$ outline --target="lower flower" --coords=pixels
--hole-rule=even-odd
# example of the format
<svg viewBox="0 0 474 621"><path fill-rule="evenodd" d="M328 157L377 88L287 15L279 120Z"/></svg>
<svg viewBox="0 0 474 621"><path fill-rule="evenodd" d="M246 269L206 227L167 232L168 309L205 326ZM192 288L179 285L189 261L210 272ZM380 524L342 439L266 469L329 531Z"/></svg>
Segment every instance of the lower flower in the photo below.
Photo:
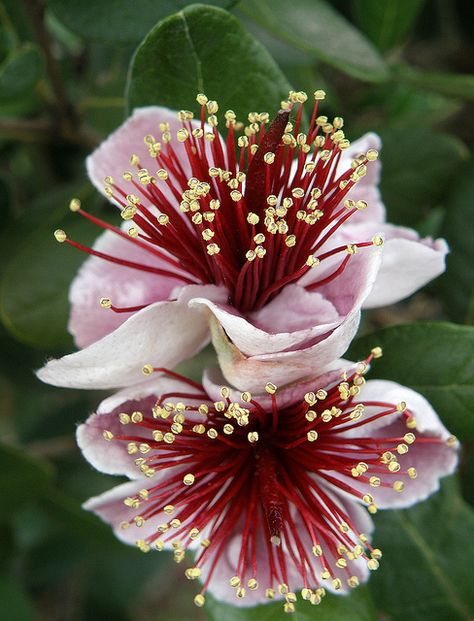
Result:
<svg viewBox="0 0 474 621"><path fill-rule="evenodd" d="M243 607L278 598L287 612L293 612L298 596L317 605L327 591L344 593L367 579L371 570L377 570L382 552L371 545L372 517L376 510L409 506L437 490L439 478L453 472L457 462L457 441L444 427L427 401L420 394L390 381L364 380L371 359L382 354L376 347L366 361L355 364L339 360L340 368L317 378L279 390L270 382L258 396L224 387L216 370L206 371L202 385L168 371L153 381L121 392L104 401L99 408L78 430L78 443L89 462L104 473L127 476L132 480L88 501L84 506L112 525L120 539L145 551L172 549L176 563L185 562L187 550L191 552L184 575L201 583L194 602L201 607L208 591L217 598ZM146 365L144 374L163 370Z"/></svg>

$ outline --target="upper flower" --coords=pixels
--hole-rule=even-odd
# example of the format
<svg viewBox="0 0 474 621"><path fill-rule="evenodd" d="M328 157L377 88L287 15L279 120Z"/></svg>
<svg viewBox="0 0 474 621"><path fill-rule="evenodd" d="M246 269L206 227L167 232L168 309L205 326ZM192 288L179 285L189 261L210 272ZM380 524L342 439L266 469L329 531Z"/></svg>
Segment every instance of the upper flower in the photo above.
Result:
<svg viewBox="0 0 474 621"><path fill-rule="evenodd" d="M201 385L171 373L142 388L127 389L103 402L97 413L78 429L78 442L86 458L102 472L127 476L132 480L88 501L85 506L111 524L119 538L145 551L171 549L177 562L182 562L188 549L194 552L184 573L190 579L199 578L202 584L194 602L202 606L206 591L238 605L253 605L268 598L284 598L285 611L292 613L299 589L302 597L317 605L326 590L344 592L366 580L370 570L377 569L382 552L371 544L372 521L370 515L380 509L405 507L425 498L438 488L438 478L452 472L457 462L456 440L447 432L426 400L414 391L389 381L364 381L370 359L381 354L377 347L367 361L358 364L342 363L346 372L336 371L280 391L270 382L262 394L241 393L223 386L215 372L207 372ZM143 370L150 375L153 367L146 365Z"/></svg>
<svg viewBox="0 0 474 621"><path fill-rule="evenodd" d="M378 137L371 134L351 145L344 135L342 117L330 121L317 110L324 91L317 91L307 133L302 131L305 94L292 92L271 124L267 113L250 113L247 127L237 122L233 111L225 112L226 138L218 134L217 103L200 94L201 118L198 122L188 110L175 113L159 107L141 108L87 160L90 178L118 207L125 222L122 228L114 227L85 212L75 199L70 208L107 230L90 249L70 239L64 231L56 231L56 238L91 254L71 288L72 310L70 328L79 346L96 345L60 361L52 361L39 375L46 381L60 385L109 387L135 383L141 359L149 359L157 366L171 367L200 348L209 337L209 316L213 316L214 339L224 373L235 385L247 385L255 374L254 362L277 382L303 377L317 364L319 370L343 354L357 329L361 307L387 304L403 298L444 270L445 242L420 241L414 231L385 224L379 193ZM285 362L285 377L278 374L282 356ZM115 338L105 336L119 328Z"/></svg>

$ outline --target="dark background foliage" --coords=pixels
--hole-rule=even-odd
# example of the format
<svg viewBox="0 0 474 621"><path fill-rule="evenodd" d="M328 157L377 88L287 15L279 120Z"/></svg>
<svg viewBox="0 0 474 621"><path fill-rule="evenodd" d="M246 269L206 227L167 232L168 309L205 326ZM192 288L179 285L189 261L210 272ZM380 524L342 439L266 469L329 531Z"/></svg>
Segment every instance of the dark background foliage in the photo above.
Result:
<svg viewBox="0 0 474 621"><path fill-rule="evenodd" d="M87 243L98 233L68 212L68 200L75 195L106 218L110 211L86 180L84 158L121 121L130 107L152 103L192 109L197 90L242 113L252 109L274 111L289 85L309 93L320 87L327 91L326 113L344 115L350 139L372 128L383 136L383 194L391 221L416 228L421 234L446 237L451 247L446 275L404 303L366 314L361 334L349 353L356 359L376 344L385 346L386 355L374 369L374 375L400 381L427 395L449 427L465 442L459 480L446 481L440 494L414 509L378 515L376 543L385 550L384 565L371 582L348 598L329 597L318 609L298 605L297 621L321 620L382 621L467 621L474 618L474 604L468 569L473 543L472 485L467 484L474 469L472 408L474 402L472 349L474 312L472 227L474 198L474 167L471 152L474 141L472 3L468 0L241 0L217 0L188 8L186 0L23 0L0 1L0 198L3 218L0 230L0 434L0 616L9 621L176 621L189 618L240 621L283 619L280 605L242 611L210 601L205 611L192 605L193 587L182 576L182 569L164 555L146 555L117 543L107 527L79 508L82 500L111 486L112 480L93 471L75 448L74 430L102 395L42 386L32 373L47 357L70 351L74 345L67 331L67 287L84 256L55 244L51 232L59 226ZM199 373L200 360L187 365L190 373ZM193 45L182 35L185 23Z"/></svg>

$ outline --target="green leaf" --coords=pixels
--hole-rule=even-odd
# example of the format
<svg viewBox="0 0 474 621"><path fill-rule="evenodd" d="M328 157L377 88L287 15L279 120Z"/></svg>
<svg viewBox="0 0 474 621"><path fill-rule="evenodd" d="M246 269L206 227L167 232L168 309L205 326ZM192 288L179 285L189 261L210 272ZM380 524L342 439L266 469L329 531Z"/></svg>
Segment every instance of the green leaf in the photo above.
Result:
<svg viewBox="0 0 474 621"><path fill-rule="evenodd" d="M474 513L461 498L454 480L444 481L441 491L429 500L407 510L379 512L376 517L375 543L383 552L381 567L372 578L371 585L379 609L392 621L471 621L474 617L474 591L472 587L472 574L467 568L474 554Z"/></svg>
<svg viewBox="0 0 474 621"><path fill-rule="evenodd" d="M0 443L0 486L4 499L0 506L0 517L8 516L24 504L35 500L45 493L51 483L51 472L46 464L28 456L24 450Z"/></svg>
<svg viewBox="0 0 474 621"><path fill-rule="evenodd" d="M26 594L17 584L8 578L0 575L0 593L1 609L3 618L13 621L32 621L37 617L34 613L33 608Z"/></svg>
<svg viewBox="0 0 474 621"><path fill-rule="evenodd" d="M129 108L153 104L163 105L173 109L189 109L195 102L196 94L201 92L218 101L221 110L233 109L239 119L246 119L249 111L256 110L276 111L282 97L287 96L290 87L280 70L263 46L244 29L238 20L223 10L202 5L193 5L159 23L149 34L138 48L131 65L128 88Z"/></svg>
<svg viewBox="0 0 474 621"><path fill-rule="evenodd" d="M354 9L358 24L364 32L380 51L386 52L404 40L414 24L426 0L386 0L382 2L378 0L353 0Z"/></svg>
<svg viewBox="0 0 474 621"><path fill-rule="evenodd" d="M347 353L348 359L356 360L365 358L373 347L380 346L384 349L384 357L373 362L368 378L391 380L412 388L425 396L450 430L464 440L474 440L474 359L472 355L474 348L474 328L441 322L428 322L394 326L383 329L355 340Z"/></svg>
<svg viewBox="0 0 474 621"><path fill-rule="evenodd" d="M323 600L320 605L314 606L307 602L299 599L295 605L296 611L291 617L295 621L348 621L377 621L377 616L368 589L364 587L359 587L348 596L341 596L327 595ZM267 604L251 608L244 608L232 606L220 602L209 596L206 596L206 610L211 621L284 621L288 620L288 614L283 611L283 602Z"/></svg>
<svg viewBox="0 0 474 621"><path fill-rule="evenodd" d="M138 43L147 34L151 25L191 3L185 0L114 0L104 0L92 3L88 0L50 0L48 5L58 20L74 32L88 40L115 43ZM239 0L208 0L206 4L227 8L235 4Z"/></svg>
<svg viewBox="0 0 474 621"><path fill-rule="evenodd" d="M472 242L472 232L468 224L474 222L474 158L472 158L464 169L460 171L458 181L452 193L447 202L447 207L441 233L447 240L450 247L450 253L447 258L447 271L439 283L446 313L452 320L459 322L468 322L473 320L470 306L472 298L474 282L474 248Z"/></svg>
<svg viewBox="0 0 474 621"><path fill-rule="evenodd" d="M26 44L11 53L6 59L0 67L0 102L5 102L22 96L32 89L35 85L41 74L42 64L41 58L36 47L30 44Z"/></svg>
<svg viewBox="0 0 474 621"><path fill-rule="evenodd" d="M412 127L408 129L402 128L391 128L380 132L382 140L382 174L381 187L383 199L387 206L390 221L407 226L414 226L434 207L446 196L451 179L458 174L460 164L467 155L467 151L463 143L453 136L435 131L426 127Z"/></svg>
<svg viewBox="0 0 474 621"><path fill-rule="evenodd" d="M474 75L470 74L457 74L451 73L429 72L424 71L405 66L399 66L396 71L399 78L405 82L412 84L421 89L435 92L450 97L466 100L474 100Z"/></svg>
<svg viewBox="0 0 474 621"><path fill-rule="evenodd" d="M68 211L67 206L71 197L76 195L80 198L86 198L92 191L89 186L78 191L77 185L53 191L39 202L37 209L29 210L24 219L27 227L31 227L30 219L36 222L36 227L25 232L22 227L23 221L18 222L9 229L10 245L10 258L6 264L0 284L0 318L9 332L19 340L33 346L43 349L67 348L71 346L71 339L66 328L69 313L68 294L69 286L80 265L85 260L85 254L70 248L61 246L54 240L53 231L57 228L65 228L72 239L77 239L86 244L91 242L99 232L97 228Z"/></svg>
<svg viewBox="0 0 474 621"><path fill-rule="evenodd" d="M323 0L299 0L290 4L285 0L245 0L238 5L237 11L243 13L279 38L293 45L298 49L310 53L318 59L348 74L365 81L381 81L388 78L388 69L378 52L366 38L352 25Z"/></svg>

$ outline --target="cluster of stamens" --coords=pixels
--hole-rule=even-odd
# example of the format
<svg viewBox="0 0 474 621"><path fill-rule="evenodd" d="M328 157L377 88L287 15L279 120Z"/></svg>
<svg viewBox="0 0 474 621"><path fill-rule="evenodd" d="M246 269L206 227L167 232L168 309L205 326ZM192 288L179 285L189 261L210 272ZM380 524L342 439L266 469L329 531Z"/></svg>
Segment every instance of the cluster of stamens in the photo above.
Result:
<svg viewBox="0 0 474 621"><path fill-rule="evenodd" d="M72 210L135 244L160 261L161 265L134 262L89 248L72 240L61 229L55 232L56 239L114 263L172 278L183 284L208 283L225 286L231 303L243 312L260 309L288 284L297 281L311 269L333 257L342 257L332 271L307 285L306 289L312 291L324 286L342 274L350 259L359 249L384 243L379 235L341 246L327 247L331 236L358 211L367 207L365 200L354 201L346 195L366 173L368 165L379 156L373 148L355 157L348 169L340 172L341 153L351 145L343 133L343 119L337 116L331 121L318 113L318 105L325 95L321 90L314 92L315 102L307 132L301 131L304 121L303 108L308 96L302 92L290 92L288 100L281 102L281 109L271 124L268 113L249 113L247 126L239 122L231 109L224 113L227 136L222 139L218 132L218 104L201 94L196 97L201 107L200 121L193 121L193 112L179 111L180 127L173 136L168 123L159 124L160 140L151 134L144 137L150 160L144 163L135 153L130 158L131 169L123 172L122 180L105 177L105 194L120 210L122 218L130 224L126 231L107 223L83 210L77 198L70 202ZM115 307L108 297L101 305L119 312L128 312L136 309ZM185 151L178 154L173 145L175 140L182 145ZM296 118L292 122L289 117L295 110Z"/></svg>
<svg viewBox="0 0 474 621"><path fill-rule="evenodd" d="M381 348L375 348L367 360L359 363L351 373L344 373L338 384L308 392L300 400L284 407L278 407L276 386L270 383L264 387L271 404L265 406L246 391L235 401L229 388L222 386L218 402L210 400L203 387L172 372L145 366L143 372L148 375L158 370L187 383L189 390L160 395L147 411L127 410L125 403L118 414L120 432L103 431L104 440L123 443L139 471L151 481L137 495L123 499L132 516L121 524L121 528L140 527L154 519L150 535L135 541L142 551L172 549L175 561L181 564L189 547L194 553L194 564L184 571L189 580L201 578L202 587L194 602L200 607L205 603L205 593L215 573L219 559L235 536L240 535L240 548L234 560L235 573L227 578L237 598L245 598L246 592L262 589L268 599L283 598L285 612L295 611L296 587L302 588L301 598L317 605L325 593L325 583L337 590L358 585L359 580L351 565L363 562L371 570L378 569L381 552L374 547L327 488L338 489L364 506L372 514L377 511L376 489L389 487L401 493L406 483L418 476L415 468L405 463L405 457L415 440L422 444L442 442L439 438L415 437L416 420L405 403L393 404L358 400L370 360L381 355ZM370 437L370 433L364 434L364 426L387 415L403 421L407 432L397 437ZM348 437L344 432L360 429L361 435Z"/></svg>

